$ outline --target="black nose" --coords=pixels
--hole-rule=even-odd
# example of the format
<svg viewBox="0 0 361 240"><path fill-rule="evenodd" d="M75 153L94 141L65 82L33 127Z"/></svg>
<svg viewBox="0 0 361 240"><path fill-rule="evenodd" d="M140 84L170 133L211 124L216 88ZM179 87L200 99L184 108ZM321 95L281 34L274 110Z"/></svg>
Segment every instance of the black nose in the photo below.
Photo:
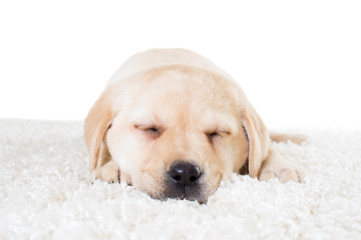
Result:
<svg viewBox="0 0 361 240"><path fill-rule="evenodd" d="M181 163L177 163L170 168L169 174L173 182L174 182L182 186L189 186L196 182L199 178L201 176L201 172L199 166L190 163L184 162L179 162Z"/></svg>

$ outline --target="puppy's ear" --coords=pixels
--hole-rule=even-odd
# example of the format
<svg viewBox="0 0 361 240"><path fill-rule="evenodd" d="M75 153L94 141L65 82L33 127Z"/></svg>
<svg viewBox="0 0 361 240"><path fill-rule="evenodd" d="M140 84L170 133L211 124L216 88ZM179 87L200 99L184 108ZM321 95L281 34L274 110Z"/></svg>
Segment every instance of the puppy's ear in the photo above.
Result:
<svg viewBox="0 0 361 240"><path fill-rule="evenodd" d="M269 135L265 126L262 120L258 115L252 106L248 103L242 112L242 119L243 125L247 134L249 145L248 165L249 172L251 177L259 177L260 171L263 163L266 159L270 148L270 143L271 143Z"/></svg>
<svg viewBox="0 0 361 240"><path fill-rule="evenodd" d="M84 132L85 141L90 155L89 168L90 171L94 170L98 164L99 155L104 138L106 132L111 125L113 119L116 113L112 109L112 105L114 98L114 92L110 89L106 89L95 103L92 108L91 108L85 121Z"/></svg>

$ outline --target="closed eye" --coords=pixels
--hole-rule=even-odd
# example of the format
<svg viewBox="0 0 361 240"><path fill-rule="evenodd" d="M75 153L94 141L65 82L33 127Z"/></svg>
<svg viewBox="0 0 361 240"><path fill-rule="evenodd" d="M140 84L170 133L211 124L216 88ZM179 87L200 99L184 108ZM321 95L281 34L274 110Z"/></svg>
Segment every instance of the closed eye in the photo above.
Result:
<svg viewBox="0 0 361 240"><path fill-rule="evenodd" d="M210 133L206 133L207 137L209 138L213 138L221 135L217 132L212 132Z"/></svg>
<svg viewBox="0 0 361 240"><path fill-rule="evenodd" d="M145 136L151 137L153 139L157 138L162 134L163 130L159 127L157 127L153 125L148 125L136 124L135 123L134 128L140 131L145 134L147 135Z"/></svg>
<svg viewBox="0 0 361 240"><path fill-rule="evenodd" d="M216 130L214 131L210 131L205 133L209 141L209 142L213 144L215 140L226 136L230 135L230 131L220 131Z"/></svg>

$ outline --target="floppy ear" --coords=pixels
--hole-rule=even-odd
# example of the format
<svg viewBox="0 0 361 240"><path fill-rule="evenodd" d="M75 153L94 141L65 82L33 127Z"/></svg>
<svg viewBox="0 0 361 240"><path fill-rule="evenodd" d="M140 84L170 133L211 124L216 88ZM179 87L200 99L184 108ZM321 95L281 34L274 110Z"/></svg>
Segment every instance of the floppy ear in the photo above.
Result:
<svg viewBox="0 0 361 240"><path fill-rule="evenodd" d="M99 154L104 146L103 142L106 132L111 125L111 123L116 113L112 109L112 103L114 99L114 95L110 89L106 89L95 103L92 108L91 108L85 121L84 132L85 141L90 155L89 166L90 171L94 170L98 165Z"/></svg>
<svg viewBox="0 0 361 240"><path fill-rule="evenodd" d="M263 163L266 159L269 152L270 146L271 141L265 125L252 106L248 103L244 109L242 113L242 121L248 138L249 146L248 164L249 172L251 177L259 177L260 171Z"/></svg>

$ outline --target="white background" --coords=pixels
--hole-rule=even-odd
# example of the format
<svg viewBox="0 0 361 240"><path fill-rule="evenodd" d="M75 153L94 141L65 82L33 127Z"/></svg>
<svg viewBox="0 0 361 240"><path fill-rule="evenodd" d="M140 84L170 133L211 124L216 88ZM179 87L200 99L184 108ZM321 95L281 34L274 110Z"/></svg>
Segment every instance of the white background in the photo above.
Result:
<svg viewBox="0 0 361 240"><path fill-rule="evenodd" d="M361 1L306 1L195 1L75 1L0 1L0 118L14 118L68 120L82 120L110 77L125 59L139 51L155 47L179 47L191 49L209 58L232 75L240 84L257 110L270 128L339 128L361 129L361 86Z"/></svg>

